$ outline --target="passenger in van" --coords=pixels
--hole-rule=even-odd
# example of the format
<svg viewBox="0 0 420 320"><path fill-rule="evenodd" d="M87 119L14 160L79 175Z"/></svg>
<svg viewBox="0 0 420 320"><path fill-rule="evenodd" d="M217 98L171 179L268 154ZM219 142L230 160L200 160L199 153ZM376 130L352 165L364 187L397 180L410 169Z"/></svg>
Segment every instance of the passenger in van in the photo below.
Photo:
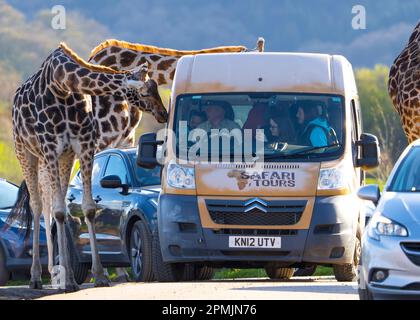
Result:
<svg viewBox="0 0 420 320"><path fill-rule="evenodd" d="M298 103L296 117L301 130L298 143L302 145L317 147L321 147L336 144L338 143L334 129L329 124L327 118L322 110L325 110L321 103L314 103L311 101L302 101Z"/></svg>
<svg viewBox="0 0 420 320"><path fill-rule="evenodd" d="M294 130L292 124L287 116L272 115L270 118L269 123L270 134L271 136L269 140L270 143L293 143L295 138Z"/></svg>
<svg viewBox="0 0 420 320"><path fill-rule="evenodd" d="M240 129L240 126L234 121L227 118L227 113L228 115L231 108L228 102L220 101L207 101L204 106L204 110L208 119L197 127L200 129L202 129L209 133L213 129L226 129L230 131L234 129Z"/></svg>
<svg viewBox="0 0 420 320"><path fill-rule="evenodd" d="M207 120L206 114L204 112L196 110L192 110L190 114L188 125L190 131L191 130L196 129L198 126Z"/></svg>

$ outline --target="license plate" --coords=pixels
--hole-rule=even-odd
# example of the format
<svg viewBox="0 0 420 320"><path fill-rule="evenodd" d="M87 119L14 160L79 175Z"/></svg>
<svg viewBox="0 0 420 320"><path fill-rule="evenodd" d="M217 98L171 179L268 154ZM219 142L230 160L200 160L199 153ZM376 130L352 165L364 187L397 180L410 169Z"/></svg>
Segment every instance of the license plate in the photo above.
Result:
<svg viewBox="0 0 420 320"><path fill-rule="evenodd" d="M242 236L229 236L229 248L281 248L281 237L262 237Z"/></svg>

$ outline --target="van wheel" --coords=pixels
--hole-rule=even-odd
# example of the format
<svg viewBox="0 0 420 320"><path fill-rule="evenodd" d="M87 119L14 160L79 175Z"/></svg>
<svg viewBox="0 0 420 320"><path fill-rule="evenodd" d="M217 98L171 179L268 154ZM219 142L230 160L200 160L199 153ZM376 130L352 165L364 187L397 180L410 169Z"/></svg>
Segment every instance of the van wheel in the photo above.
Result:
<svg viewBox="0 0 420 320"><path fill-rule="evenodd" d="M213 278L215 271L213 268L205 266L199 266L191 264L186 264L185 267L182 279L182 281L203 281L210 280Z"/></svg>
<svg viewBox="0 0 420 320"><path fill-rule="evenodd" d="M153 245L152 249L153 261L153 266L155 277L158 282L178 282L183 280L184 270L185 272L186 265L181 263L178 264L174 263L166 263L163 261L159 239L158 232L155 232L153 236Z"/></svg>
<svg viewBox="0 0 420 320"><path fill-rule="evenodd" d="M70 260L70 264L73 270L74 278L77 284L80 285L84 283L89 273L90 265L86 263L80 263L73 245L73 241L69 232L66 227L67 244L68 246ZM55 266L59 265L59 255L58 244L57 233L55 233L53 237L53 265Z"/></svg>
<svg viewBox="0 0 420 320"><path fill-rule="evenodd" d="M215 273L215 269L210 267L204 266L200 267L199 266L196 270L196 280L206 281L214 279L213 278Z"/></svg>
<svg viewBox="0 0 420 320"><path fill-rule="evenodd" d="M279 268L268 266L270 267L265 267L266 272L269 278L275 280L287 280L291 279L294 274L295 270L294 268Z"/></svg>
<svg viewBox="0 0 420 320"><path fill-rule="evenodd" d="M334 265L333 268L335 277L337 281L342 282L350 282L354 281L357 277L357 269L358 267L361 254L361 243L360 236L359 233L356 237L356 242L353 263L346 264L342 265Z"/></svg>
<svg viewBox="0 0 420 320"><path fill-rule="evenodd" d="M0 286L4 286L9 281L10 277L10 273L6 268L6 258L3 252L3 250L0 246Z"/></svg>
<svg viewBox="0 0 420 320"><path fill-rule="evenodd" d="M150 282L154 280L152 264L152 236L146 225L144 221L140 220L135 223L131 231L130 237L130 241L129 250L131 267L135 282Z"/></svg>

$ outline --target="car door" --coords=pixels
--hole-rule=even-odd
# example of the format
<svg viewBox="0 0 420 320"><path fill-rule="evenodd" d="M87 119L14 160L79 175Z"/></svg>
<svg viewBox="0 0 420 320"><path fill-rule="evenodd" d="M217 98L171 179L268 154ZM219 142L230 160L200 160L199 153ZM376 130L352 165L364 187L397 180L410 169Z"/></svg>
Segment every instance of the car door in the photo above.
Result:
<svg viewBox="0 0 420 320"><path fill-rule="evenodd" d="M98 234L100 234L102 248L107 250L100 252L103 255L109 255L113 254L118 255L124 255L124 251L122 249L122 239L120 230L121 224L124 218L124 208L129 205L129 201L126 199L128 195L124 195L122 188L108 189L100 187L98 190L98 200L96 222L96 229ZM117 154L111 154L108 160L103 176L104 177L112 175L118 176L123 184L130 185L128 170L123 157Z"/></svg>
<svg viewBox="0 0 420 320"><path fill-rule="evenodd" d="M83 185L80 171L78 171L70 184L67 194L66 201L67 199L68 218L74 232L76 245L80 253L90 258L90 253L91 253L88 229L82 209L83 191ZM106 164L108 159L108 155L101 155L94 159L92 174L92 192L94 199L98 193L100 186L100 181Z"/></svg>

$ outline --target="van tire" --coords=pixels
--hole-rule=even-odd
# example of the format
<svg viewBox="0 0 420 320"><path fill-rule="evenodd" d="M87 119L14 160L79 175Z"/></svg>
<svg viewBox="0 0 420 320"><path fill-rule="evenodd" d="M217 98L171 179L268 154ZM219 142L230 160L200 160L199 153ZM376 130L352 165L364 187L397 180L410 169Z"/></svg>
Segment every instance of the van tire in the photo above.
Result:
<svg viewBox="0 0 420 320"><path fill-rule="evenodd" d="M275 280L288 280L292 278L295 272L295 268L279 268L268 266L269 267L265 267L266 272L269 278Z"/></svg>
<svg viewBox="0 0 420 320"><path fill-rule="evenodd" d="M151 282L154 280L152 248L152 236L144 221L140 220L133 225L130 234L130 242L128 250L130 258L130 262L132 270L133 277L135 282ZM141 262L140 271L134 271L138 266ZM136 243L134 237L139 237L139 238ZM143 258L139 258L139 254L140 252ZM137 253L133 256L134 252ZM136 247L140 246L140 248Z"/></svg>
<svg viewBox="0 0 420 320"><path fill-rule="evenodd" d="M153 260L153 266L155 277L158 282L178 282L183 280L184 273L187 265L181 263L177 264L173 263L166 263L163 261L158 233L157 231L153 235L153 244L152 248Z"/></svg>
<svg viewBox="0 0 420 320"><path fill-rule="evenodd" d="M335 277L337 281L342 282L351 282L356 280L358 274L357 272L359 264L359 261L361 253L361 238L359 232L356 237L355 252L354 251L353 263L351 263L340 265L334 265L333 268Z"/></svg>
<svg viewBox="0 0 420 320"><path fill-rule="evenodd" d="M0 245L0 286L4 286L10 279L10 272L7 270L6 265L6 258L1 247L1 243Z"/></svg>
<svg viewBox="0 0 420 320"><path fill-rule="evenodd" d="M67 228L65 228L66 232L67 242L70 260L70 265L71 265L76 283L79 285L83 284L86 280L89 273L90 268L90 264L84 263L79 262L79 260L75 250L73 240L69 231ZM57 233L55 233L53 237L53 266L58 265L58 250Z"/></svg>
<svg viewBox="0 0 420 320"><path fill-rule="evenodd" d="M185 266L184 273L182 279L182 281L205 281L210 280L214 277L215 271L213 268L205 266L201 266L192 264L186 264Z"/></svg>
<svg viewBox="0 0 420 320"><path fill-rule="evenodd" d="M212 280L215 274L215 269L210 267L204 266L200 267L199 266L196 270L196 280L203 281L205 281Z"/></svg>

